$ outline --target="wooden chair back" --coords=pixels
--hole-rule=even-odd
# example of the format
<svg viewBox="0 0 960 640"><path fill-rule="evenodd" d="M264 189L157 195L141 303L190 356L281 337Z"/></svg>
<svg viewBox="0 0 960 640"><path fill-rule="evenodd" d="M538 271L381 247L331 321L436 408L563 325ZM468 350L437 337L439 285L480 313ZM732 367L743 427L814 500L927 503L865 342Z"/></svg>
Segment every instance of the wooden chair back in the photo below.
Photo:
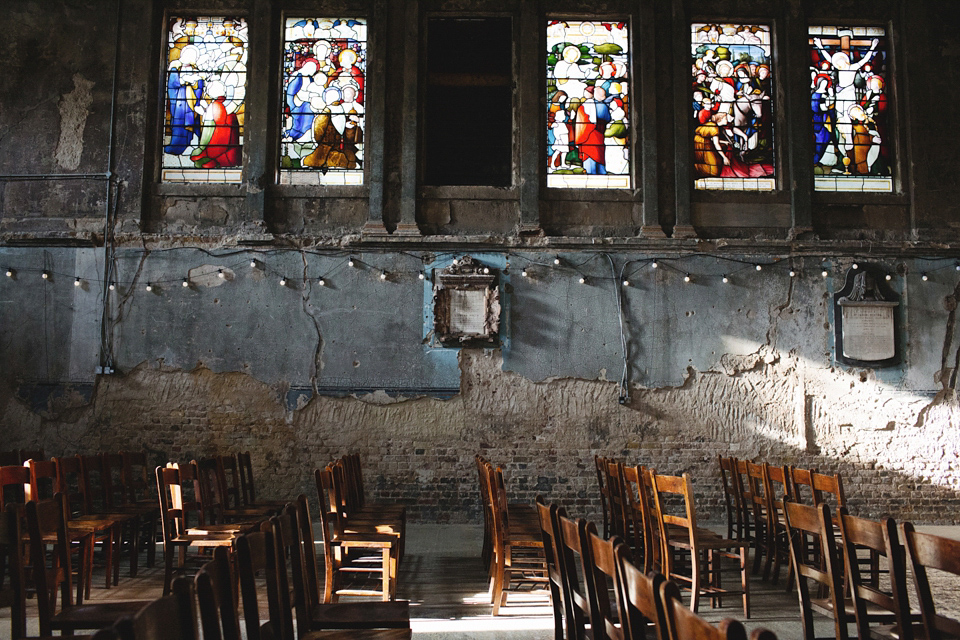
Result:
<svg viewBox="0 0 960 640"><path fill-rule="evenodd" d="M546 505L541 495L536 497L536 504L545 556L552 608L554 613L555 630L555 640L563 640L564 631L564 621L570 614L566 612L566 605L563 597L562 576L556 560L559 552L557 545L557 529L556 524L558 509L557 504Z"/></svg>
<svg viewBox="0 0 960 640"><path fill-rule="evenodd" d="M625 540L633 555L641 565L645 565L645 525L643 517L643 509L640 502L641 498L642 486L641 467L633 467L626 465L621 465L621 481L625 507L625 516L630 534Z"/></svg>
<svg viewBox="0 0 960 640"><path fill-rule="evenodd" d="M66 506L61 494L57 494L55 499L41 502L29 501L25 509L30 545L30 560L33 570L33 582L35 587L40 631L41 636L52 636L51 620L56 613L58 589L62 608L71 607L73 603L71 568L71 558L68 552L69 544L66 532ZM51 545L50 540L56 540Z"/></svg>
<svg viewBox="0 0 960 640"><path fill-rule="evenodd" d="M310 611L323 602L323 594L320 590L319 569L315 545L316 540L308 500L305 495L299 494L296 501L297 515L297 521L300 528L300 538L303 550L303 571L304 575L303 584L305 591L305 604Z"/></svg>
<svg viewBox="0 0 960 640"><path fill-rule="evenodd" d="M219 472L222 477L222 489L224 502L224 506L229 509L239 509L244 506L241 483L240 478L239 467L236 456L232 455L222 455L217 457L219 465Z"/></svg>
<svg viewBox="0 0 960 640"><path fill-rule="evenodd" d="M30 477L30 482L27 488L25 499L38 501L45 500L52 500L57 490L57 467L55 461L39 460L29 459L24 465L29 469Z"/></svg>
<svg viewBox="0 0 960 640"><path fill-rule="evenodd" d="M615 552L621 586L619 608L625 637L631 640L668 640L665 614L659 596L660 586L666 581L662 574L652 572L648 575L643 573L631 560L626 547L616 547Z"/></svg>
<svg viewBox="0 0 960 640"><path fill-rule="evenodd" d="M672 582L664 582L660 588L660 597L666 614L669 640L746 640L747 636L744 626L738 621L728 618L723 620L716 626L711 624L692 611L683 604L678 587Z"/></svg>
<svg viewBox="0 0 960 640"><path fill-rule="evenodd" d="M607 538L610 534L611 528L610 505L609 489L606 484L606 474L607 458L595 454L595 469L597 477L602 513L603 536Z"/></svg>
<svg viewBox="0 0 960 640"><path fill-rule="evenodd" d="M130 503L147 502L156 503L157 499L156 492L156 484L152 480L152 474L154 467L150 466L146 451L121 452L124 483L129 492L128 499Z"/></svg>
<svg viewBox="0 0 960 640"><path fill-rule="evenodd" d="M10 638L16 640L26 637L26 587L22 556L22 542L21 519L17 505L10 504L0 514L0 608L10 608L11 627Z"/></svg>
<svg viewBox="0 0 960 640"><path fill-rule="evenodd" d="M618 604L621 600L621 587L618 576L616 548L627 548L620 537L614 536L609 539L603 539L596 535L595 525L587 523L586 534L589 551L590 564L588 568L590 575L588 582L591 602L593 640L626 640Z"/></svg>
<svg viewBox="0 0 960 640"><path fill-rule="evenodd" d="M822 503L822 498L814 485L813 477L814 471L810 469L803 469L790 466L788 470L792 493L792 500L800 504L815 505Z"/></svg>
<svg viewBox="0 0 960 640"><path fill-rule="evenodd" d="M57 471L57 491L63 494L67 502L68 512L71 518L86 514L87 500L84 493L85 486L83 482L81 465L79 456L54 457Z"/></svg>
<svg viewBox="0 0 960 640"><path fill-rule="evenodd" d="M727 538L742 540L745 533L743 523L743 512L740 494L738 490L739 483L735 482L736 466L736 459L732 457L725 457L718 453L718 463L723 491L724 503L727 525Z"/></svg>
<svg viewBox="0 0 960 640"><path fill-rule="evenodd" d="M291 507L279 515L273 516L263 526L263 530L271 532L273 541L273 555L267 558L267 584L274 584L277 588L268 591L269 608L276 635L273 640L294 640L308 632L310 615L306 605L303 583L303 560L295 509ZM298 624L295 631L293 620L293 610L296 609Z"/></svg>
<svg viewBox="0 0 960 640"><path fill-rule="evenodd" d="M628 525L629 521L626 511L626 500L624 493L622 474L623 463L612 459L607 459L605 470L605 482L609 504L608 508L610 512L610 535L604 537L608 538L614 535L626 540L629 536Z"/></svg>
<svg viewBox="0 0 960 640"><path fill-rule="evenodd" d="M224 511L226 507L224 495L225 491L225 481L221 473L222 468L217 457L206 457L195 461L198 477L198 482L201 505L201 525L222 524L226 522Z"/></svg>
<svg viewBox="0 0 960 640"><path fill-rule="evenodd" d="M237 453L238 468L241 486L241 493L244 505L251 506L257 504L257 497L251 456L250 451L246 451Z"/></svg>
<svg viewBox="0 0 960 640"><path fill-rule="evenodd" d="M269 610L270 617L266 622L260 623L260 610L258 596L258 582L265 577L269 601L273 600L268 593L277 588L268 574L268 563L275 553L272 531L261 531L250 533L240 537L237 542L237 569L239 580L239 589L242 603L244 627L247 640L282 640L281 630L275 626L274 616L279 616L279 611ZM275 593L274 598L279 596Z"/></svg>
<svg viewBox="0 0 960 640"><path fill-rule="evenodd" d="M111 511L122 510L132 504L130 498L130 489L127 485L124 473L124 460L121 453L104 453L102 457L103 463L103 478L106 510Z"/></svg>
<svg viewBox="0 0 960 640"><path fill-rule="evenodd" d="M179 497L183 527L190 527L192 522L196 521L197 526L209 526L217 523L208 519L205 512L205 491L198 466L195 461L176 463L171 466L178 469L177 480L177 490Z"/></svg>
<svg viewBox="0 0 960 640"><path fill-rule="evenodd" d="M29 490L30 478L29 469L20 464L0 467L0 507L5 509L8 504L16 504L21 505L25 504L26 500L25 496Z"/></svg>
<svg viewBox="0 0 960 640"><path fill-rule="evenodd" d="M840 565L832 520L829 507L824 504L815 507L788 501L784 505L784 518L797 585L803 626L804 640L815 640L813 621L814 603L808 580L825 587L828 595L822 603L817 603L820 610L828 610L834 617L836 640L848 640L847 628L848 618L845 611L842 577L843 573ZM805 552L811 548L820 548L819 558Z"/></svg>
<svg viewBox="0 0 960 640"><path fill-rule="evenodd" d="M821 504L825 503L829 505L831 510L835 511L841 507L846 507L846 503L841 474L838 473L830 475L817 473L813 473L812 476L815 492L814 496L819 496L819 501L815 504Z"/></svg>
<svg viewBox="0 0 960 640"><path fill-rule="evenodd" d="M592 624L592 616L589 585L587 583L591 571L585 569L589 562L589 548L586 542L586 521L582 519L573 520L558 512L558 562L564 587L564 598L571 616L567 620L568 639L572 640L585 637L586 625Z"/></svg>
<svg viewBox="0 0 960 640"><path fill-rule="evenodd" d="M123 618L114 625L121 640L199 640L197 621L196 603L192 583L189 579L181 577L173 582L171 594L152 601L131 617Z"/></svg>
<svg viewBox="0 0 960 640"><path fill-rule="evenodd" d="M937 612L930 586L929 569L960 577L960 541L930 534L917 532L911 522L902 523L903 542L909 564L913 574L916 594L921 614L926 640L946 640L960 637L960 619L952 618Z"/></svg>
<svg viewBox="0 0 960 640"><path fill-rule="evenodd" d="M204 640L241 640L241 629L236 596L233 586L237 584L228 550L221 547L214 550L214 558L200 567L194 579L194 583Z"/></svg>
<svg viewBox="0 0 960 640"><path fill-rule="evenodd" d="M181 479L181 469L177 467L161 467L157 466L156 473L160 508L161 512L161 528L165 543L184 533L186 528L185 519L183 495Z"/></svg>
<svg viewBox="0 0 960 640"><path fill-rule="evenodd" d="M849 515L845 507L841 507L836 514L842 544L847 590L852 597L858 634L858 638L876 637L871 631L871 622L877 619L876 612L881 611L888 617L892 616L896 625L891 630L886 623L882 635L901 640L912 640L913 636L906 582L906 566L903 547L899 543L896 525L891 517L878 522ZM882 589L878 581L874 581L865 576L858 558L858 549L870 549L873 554L886 556L890 578L889 589ZM873 609L868 616L868 607Z"/></svg>
<svg viewBox="0 0 960 640"><path fill-rule="evenodd" d="M82 455L79 456L81 467L81 480L83 484L84 513L89 514L103 513L109 510L109 499L108 495L110 484L104 462L103 454Z"/></svg>

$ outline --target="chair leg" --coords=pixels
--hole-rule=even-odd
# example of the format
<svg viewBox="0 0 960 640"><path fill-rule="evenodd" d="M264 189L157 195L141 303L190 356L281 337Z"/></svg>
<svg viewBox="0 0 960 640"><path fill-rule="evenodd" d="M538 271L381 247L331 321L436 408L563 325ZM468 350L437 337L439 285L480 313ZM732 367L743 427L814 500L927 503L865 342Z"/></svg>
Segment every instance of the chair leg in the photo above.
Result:
<svg viewBox="0 0 960 640"><path fill-rule="evenodd" d="M690 607L693 612L698 612L700 592L701 566L699 556L695 551L691 550L690 556L691 558L691 602Z"/></svg>
<svg viewBox="0 0 960 640"><path fill-rule="evenodd" d="M176 549L172 548L168 545L164 545L164 582L162 595L166 596L170 594L171 590L172 576L173 572L174 554L180 552Z"/></svg>
<svg viewBox="0 0 960 640"><path fill-rule="evenodd" d="M741 588L743 591L743 597L744 617L748 620L750 616L749 595L749 582L748 559L748 548L744 546L740 548L740 558L739 556L741 579Z"/></svg>
<svg viewBox="0 0 960 640"><path fill-rule="evenodd" d="M393 572L392 567L391 548L387 547L382 549L382 600L385 602L391 600L392 584L391 576Z"/></svg>

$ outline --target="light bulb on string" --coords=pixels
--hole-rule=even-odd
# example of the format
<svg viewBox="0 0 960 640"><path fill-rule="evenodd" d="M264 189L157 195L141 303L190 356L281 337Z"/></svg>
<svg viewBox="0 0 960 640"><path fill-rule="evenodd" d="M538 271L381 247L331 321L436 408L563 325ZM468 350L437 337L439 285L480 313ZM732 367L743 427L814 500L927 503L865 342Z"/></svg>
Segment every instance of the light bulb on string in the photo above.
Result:
<svg viewBox="0 0 960 640"><path fill-rule="evenodd" d="M488 267L484 267L483 270L483 272L485 275L490 273L490 271Z"/></svg>
<svg viewBox="0 0 960 640"><path fill-rule="evenodd" d="M317 284L322 287L326 286L326 282L324 278L322 277L318 279Z"/></svg>
<svg viewBox="0 0 960 640"><path fill-rule="evenodd" d="M625 287L629 287L631 283L630 282L627 278L622 281L622 285Z"/></svg>
<svg viewBox="0 0 960 640"><path fill-rule="evenodd" d="M921 280L925 282L929 280L929 278L927 274L925 273L923 273L921 277Z"/></svg>
<svg viewBox="0 0 960 640"><path fill-rule="evenodd" d="M960 262L958 262L955 266L955 270L959 272L960 272Z"/></svg>
<svg viewBox="0 0 960 640"><path fill-rule="evenodd" d="M218 274L217 274L219 279L225 279L226 277L225 273L224 273L223 269L218 269Z"/></svg>
<svg viewBox="0 0 960 640"><path fill-rule="evenodd" d="M50 273L47 271L43 271L41 274L41 278L45 280L48 280L50 277Z"/></svg>
<svg viewBox="0 0 960 640"><path fill-rule="evenodd" d="M110 291L114 291L116 288L116 284L111 282L108 286L108 288Z"/></svg>
<svg viewBox="0 0 960 640"><path fill-rule="evenodd" d="M418 279L422 281L423 280L425 280L425 273L422 271L421 270L418 274Z"/></svg>
<svg viewBox="0 0 960 640"><path fill-rule="evenodd" d="M579 281L580 284L584 284L586 283L586 279L584 276L580 276L578 281Z"/></svg>
<svg viewBox="0 0 960 640"><path fill-rule="evenodd" d="M256 268L257 267L257 263L256 259L251 259L250 263L250 267L252 268Z"/></svg>
<svg viewBox="0 0 960 640"><path fill-rule="evenodd" d="M348 266L350 267L354 267L356 266L356 262L354 258L351 256L348 260Z"/></svg>
<svg viewBox="0 0 960 640"><path fill-rule="evenodd" d="M525 278L529 276L528 271L526 268L523 268L521 272L521 276Z"/></svg>
<svg viewBox="0 0 960 640"><path fill-rule="evenodd" d="M885 276L885 280L887 281L891 281L892 279L892 275L888 273Z"/></svg>
<svg viewBox="0 0 960 640"><path fill-rule="evenodd" d="M188 278L184 278L182 281L182 287L187 288L188 288L190 284Z"/></svg>
<svg viewBox="0 0 960 640"><path fill-rule="evenodd" d="M827 269L823 269L821 273L821 274L823 278L827 278L829 274L828 270Z"/></svg>
<svg viewBox="0 0 960 640"><path fill-rule="evenodd" d="M857 263L853 263L851 266L852 269L855 270L859 269L859 264Z"/></svg>
<svg viewBox="0 0 960 640"><path fill-rule="evenodd" d="M659 267L658 262L655 260L651 262L651 268L656 269Z"/></svg>
<svg viewBox="0 0 960 640"><path fill-rule="evenodd" d="M14 271L12 268L7 268L6 272L6 276L9 278L11 278L13 277L15 272Z"/></svg>
<svg viewBox="0 0 960 640"><path fill-rule="evenodd" d="M561 260L559 256L556 256L553 261L554 265L559 265L561 264Z"/></svg>
<svg viewBox="0 0 960 640"><path fill-rule="evenodd" d="M287 280L285 276L282 276L279 282L279 284L281 287L285 287L287 284Z"/></svg>
<svg viewBox="0 0 960 640"><path fill-rule="evenodd" d="M789 271L789 275L791 278L796 277L797 273L794 269L792 269Z"/></svg>
<svg viewBox="0 0 960 640"><path fill-rule="evenodd" d="M76 287L80 287L81 285L81 279L80 277L76 277L74 282L74 286Z"/></svg>
<svg viewBox="0 0 960 640"><path fill-rule="evenodd" d="M383 281L387 280L388 276L387 272L385 271L381 271L379 275L380 280Z"/></svg>
<svg viewBox="0 0 960 640"><path fill-rule="evenodd" d="M762 271L762 265L760 264L756 264L755 267L756 271Z"/></svg>
<svg viewBox="0 0 960 640"><path fill-rule="evenodd" d="M153 288L153 287L152 283L148 282L145 287L145 290L148 292L152 292Z"/></svg>
<svg viewBox="0 0 960 640"><path fill-rule="evenodd" d="M689 283L690 283L692 279L690 274L689 273L684 276L684 282Z"/></svg>
<svg viewBox="0 0 960 640"><path fill-rule="evenodd" d="M726 284L727 283L729 283L729 279L727 275L725 273L722 277L722 282Z"/></svg>

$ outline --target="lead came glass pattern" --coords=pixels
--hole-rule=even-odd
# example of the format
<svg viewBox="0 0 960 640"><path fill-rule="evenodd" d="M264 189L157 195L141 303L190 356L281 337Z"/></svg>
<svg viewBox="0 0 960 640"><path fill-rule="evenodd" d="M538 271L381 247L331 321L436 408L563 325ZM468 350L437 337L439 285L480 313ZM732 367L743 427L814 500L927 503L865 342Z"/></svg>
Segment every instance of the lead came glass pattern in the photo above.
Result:
<svg viewBox="0 0 960 640"><path fill-rule="evenodd" d="M285 22L280 167L280 182L288 184L339 185L359 185L363 183L364 90L367 54L367 25L363 19L287 18Z"/></svg>
<svg viewBox="0 0 960 640"><path fill-rule="evenodd" d="M168 25L166 85L161 179L167 182L237 183L242 179L242 154L248 37L246 21L241 18L193 16L187 17L170 17Z"/></svg>
<svg viewBox="0 0 960 640"><path fill-rule="evenodd" d="M880 27L813 26L809 28L811 95L811 106L814 134L814 181L816 191L869 192L891 192L893 188L887 115L887 40L885 30Z"/></svg>
<svg viewBox="0 0 960 640"><path fill-rule="evenodd" d="M574 21L552 20L547 25L547 187L625 189L631 186L630 170L629 71L629 29L626 22Z"/></svg>
<svg viewBox="0 0 960 640"><path fill-rule="evenodd" d="M775 189L774 162L771 31L768 25L744 24L695 23L691 25L693 142L695 189L706 190L768 191Z"/></svg>

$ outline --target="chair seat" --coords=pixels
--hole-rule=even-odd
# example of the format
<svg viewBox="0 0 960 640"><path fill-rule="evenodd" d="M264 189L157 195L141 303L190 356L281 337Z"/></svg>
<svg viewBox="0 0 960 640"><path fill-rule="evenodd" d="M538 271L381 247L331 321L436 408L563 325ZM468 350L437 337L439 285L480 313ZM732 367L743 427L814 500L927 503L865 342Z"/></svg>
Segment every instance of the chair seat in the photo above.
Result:
<svg viewBox="0 0 960 640"><path fill-rule="evenodd" d="M85 604L66 608L51 618L51 628L56 629L94 629L110 625L123 616L132 616L152 601L140 600Z"/></svg>
<svg viewBox="0 0 960 640"><path fill-rule="evenodd" d="M337 603L316 605L311 612L311 629L369 629L373 628L410 630L409 601L398 600L382 602L357 602Z"/></svg>

